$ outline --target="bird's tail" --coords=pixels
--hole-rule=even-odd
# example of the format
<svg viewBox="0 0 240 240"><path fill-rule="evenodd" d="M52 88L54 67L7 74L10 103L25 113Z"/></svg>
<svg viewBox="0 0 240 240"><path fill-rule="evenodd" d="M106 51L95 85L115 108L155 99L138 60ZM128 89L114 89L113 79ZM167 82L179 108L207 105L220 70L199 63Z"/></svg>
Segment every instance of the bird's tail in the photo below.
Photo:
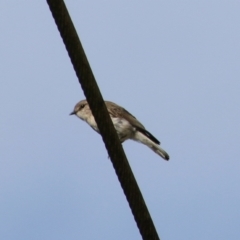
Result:
<svg viewBox="0 0 240 240"><path fill-rule="evenodd" d="M155 143L142 133L138 131L137 131L134 136L133 140L135 140L142 143L147 146L153 151L160 156L165 160L169 160L169 156L167 152L160 147L160 146Z"/></svg>
<svg viewBox="0 0 240 240"><path fill-rule="evenodd" d="M169 156L168 153L159 146L150 146L152 147L149 146L154 152L160 156L165 160L169 160Z"/></svg>

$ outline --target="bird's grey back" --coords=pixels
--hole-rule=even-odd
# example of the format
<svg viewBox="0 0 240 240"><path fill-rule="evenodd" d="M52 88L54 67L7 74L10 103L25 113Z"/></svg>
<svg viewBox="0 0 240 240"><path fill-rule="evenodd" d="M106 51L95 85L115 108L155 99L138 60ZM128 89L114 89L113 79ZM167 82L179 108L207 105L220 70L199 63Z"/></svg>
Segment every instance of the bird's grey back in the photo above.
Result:
<svg viewBox="0 0 240 240"><path fill-rule="evenodd" d="M130 113L127 110L120 106L114 103L109 101L105 101L108 111L111 116L117 118L115 117L123 118L129 121L129 122L132 126L137 127L144 129L146 128Z"/></svg>

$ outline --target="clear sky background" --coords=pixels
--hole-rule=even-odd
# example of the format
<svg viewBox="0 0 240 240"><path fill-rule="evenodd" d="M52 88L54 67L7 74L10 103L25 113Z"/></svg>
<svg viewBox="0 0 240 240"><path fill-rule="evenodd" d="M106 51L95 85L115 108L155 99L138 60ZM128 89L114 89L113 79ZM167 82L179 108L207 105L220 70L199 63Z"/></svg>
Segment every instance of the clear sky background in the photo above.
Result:
<svg viewBox="0 0 240 240"><path fill-rule="evenodd" d="M186 1L68 1L66 3L104 98L123 106L139 119L151 133L159 139L171 158L169 162L163 160L146 147L132 141L124 142L124 148L161 240L211 240L240 239L240 154L239 150L240 136L240 1ZM69 115L77 101L85 99L46 1L2 1L0 3L0 82L0 99L1 103L0 120L0 240L19 240L132 239L141 239L140 235L100 136L78 118Z"/></svg>

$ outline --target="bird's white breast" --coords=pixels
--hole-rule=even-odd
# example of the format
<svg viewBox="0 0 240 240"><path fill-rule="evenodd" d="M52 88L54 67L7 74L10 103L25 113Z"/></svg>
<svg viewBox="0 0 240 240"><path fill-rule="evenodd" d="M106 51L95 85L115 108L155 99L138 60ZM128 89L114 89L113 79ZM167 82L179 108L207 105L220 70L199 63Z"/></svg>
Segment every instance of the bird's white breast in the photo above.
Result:
<svg viewBox="0 0 240 240"><path fill-rule="evenodd" d="M96 122L92 114L91 116L86 119L86 121L92 128L98 132L99 132L99 130Z"/></svg>
<svg viewBox="0 0 240 240"><path fill-rule="evenodd" d="M113 123L116 130L119 136L120 140L124 141L132 137L135 131L135 128L126 120L122 118L112 118Z"/></svg>
<svg viewBox="0 0 240 240"><path fill-rule="evenodd" d="M130 138L132 138L135 133L136 130L126 119L122 118L111 118L112 121L117 133L119 137L122 142ZM80 118L88 123L95 131L99 132L99 130L96 122L92 114L87 116L86 115L82 116L81 114Z"/></svg>

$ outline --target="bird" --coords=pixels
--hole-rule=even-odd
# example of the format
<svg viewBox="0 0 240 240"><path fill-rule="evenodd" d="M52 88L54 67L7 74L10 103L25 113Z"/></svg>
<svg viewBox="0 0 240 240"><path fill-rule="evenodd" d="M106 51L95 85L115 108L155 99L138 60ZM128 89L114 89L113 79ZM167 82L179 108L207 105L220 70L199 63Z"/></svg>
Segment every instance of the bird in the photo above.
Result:
<svg viewBox="0 0 240 240"><path fill-rule="evenodd" d="M105 104L116 131L118 135L120 142L122 143L126 140L130 139L141 143L149 147L153 151L160 156L165 160L169 160L169 156L167 152L160 147L160 141L158 140L148 131L145 128L132 114L122 107L110 101L105 101ZM74 110L69 115L75 115L82 120L89 124L96 132L100 133L98 127L91 110L87 100L81 100L75 105Z"/></svg>

